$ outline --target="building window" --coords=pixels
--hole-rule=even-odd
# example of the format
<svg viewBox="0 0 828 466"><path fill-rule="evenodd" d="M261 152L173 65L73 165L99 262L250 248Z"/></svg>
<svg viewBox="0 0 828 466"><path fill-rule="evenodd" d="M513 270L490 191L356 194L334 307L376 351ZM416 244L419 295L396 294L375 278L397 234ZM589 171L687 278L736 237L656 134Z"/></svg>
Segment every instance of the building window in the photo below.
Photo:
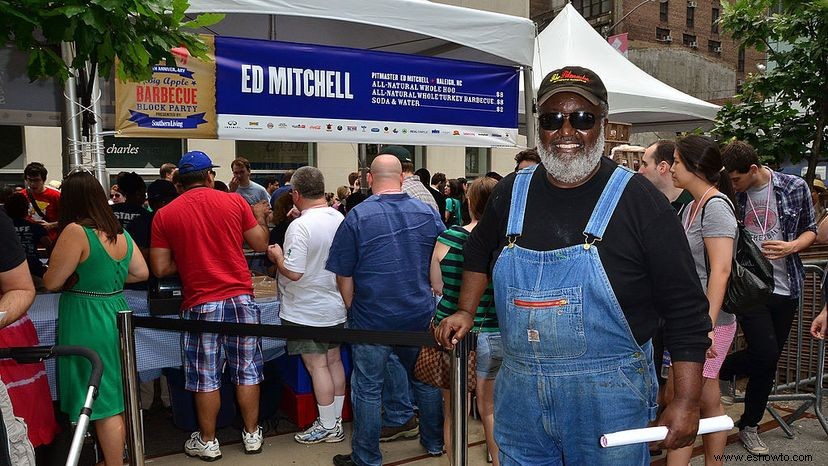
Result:
<svg viewBox="0 0 828 466"><path fill-rule="evenodd" d="M483 176L490 171L490 149L479 147L466 147L465 152L465 176L468 180Z"/></svg>
<svg viewBox="0 0 828 466"><path fill-rule="evenodd" d="M660 9L660 21L663 22L668 22L669 14L669 2L666 0L662 0L659 7Z"/></svg>
<svg viewBox="0 0 828 466"><path fill-rule="evenodd" d="M0 125L0 186L9 185L23 185L23 170L25 166L24 155L24 129L22 126ZM61 173L49 173L50 179L61 179Z"/></svg>
<svg viewBox="0 0 828 466"><path fill-rule="evenodd" d="M720 12L719 8L712 8L711 27L711 34L719 34L719 24Z"/></svg>
<svg viewBox="0 0 828 466"><path fill-rule="evenodd" d="M315 144L304 142L256 141L247 141L237 140L236 145L236 153L238 157L243 157L249 160L251 165L252 179L260 184L267 175L278 175L288 170L306 166L315 166Z"/></svg>
<svg viewBox="0 0 828 466"><path fill-rule="evenodd" d="M698 46L695 35L687 34L683 34L683 45L689 47L695 48Z"/></svg>
<svg viewBox="0 0 828 466"><path fill-rule="evenodd" d="M585 19L589 19L606 14L610 13L612 9L612 2L609 0L575 0L571 3Z"/></svg>
<svg viewBox="0 0 828 466"><path fill-rule="evenodd" d="M722 50L721 47L721 43L720 41L708 40L708 51L712 53L718 53L720 54Z"/></svg>
<svg viewBox="0 0 828 466"><path fill-rule="evenodd" d="M737 72L744 72L745 70L745 48L744 46L740 46L738 51L737 68Z"/></svg>
<svg viewBox="0 0 828 466"><path fill-rule="evenodd" d="M672 40L670 34L670 29L662 28L658 28L657 26L656 31L656 40L658 41L665 42L669 42Z"/></svg>
<svg viewBox="0 0 828 466"><path fill-rule="evenodd" d="M688 3L687 11L686 16L686 27L691 29L694 28L695 7L691 5L693 4L692 3Z"/></svg>
<svg viewBox="0 0 828 466"><path fill-rule="evenodd" d="M173 163L177 164L184 150L184 143L183 139L161 138L131 138L127 137L117 138L113 136L104 136L103 140L108 174L112 177L122 171L134 172L150 180L159 177L159 168L165 163Z"/></svg>

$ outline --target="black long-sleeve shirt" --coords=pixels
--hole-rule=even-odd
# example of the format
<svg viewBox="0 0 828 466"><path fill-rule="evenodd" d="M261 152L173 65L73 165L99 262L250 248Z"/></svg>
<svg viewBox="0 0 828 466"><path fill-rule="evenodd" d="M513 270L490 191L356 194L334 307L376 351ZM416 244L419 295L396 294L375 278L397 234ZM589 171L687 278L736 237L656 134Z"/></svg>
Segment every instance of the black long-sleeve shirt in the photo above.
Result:
<svg viewBox="0 0 828 466"><path fill-rule="evenodd" d="M596 246L612 287L637 342L642 344L653 337L661 317L664 321L665 343L675 361L703 362L710 343L707 333L711 330L707 300L697 276L689 247L681 225L665 196L641 175L634 175L624 191L602 239ZM517 245L528 249L546 251L584 243L583 231L603 189L617 164L604 157L599 172L583 185L569 189L555 187L548 181L545 169L540 165L531 180L522 235L517 240ZM497 184L478 226L473 230L464 250L464 270L490 274L496 260L507 241L505 236L514 177L512 173Z"/></svg>

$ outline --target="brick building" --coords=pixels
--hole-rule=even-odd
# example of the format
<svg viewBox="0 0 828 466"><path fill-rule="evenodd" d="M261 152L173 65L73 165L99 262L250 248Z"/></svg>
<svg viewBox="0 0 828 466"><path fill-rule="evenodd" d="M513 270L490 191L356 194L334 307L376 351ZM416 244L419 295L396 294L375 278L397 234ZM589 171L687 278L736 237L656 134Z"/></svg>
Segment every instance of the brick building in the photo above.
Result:
<svg viewBox="0 0 828 466"><path fill-rule="evenodd" d="M628 58L640 68L664 82L700 99L720 104L734 95L747 74L758 72L757 64L765 64L765 55L751 49L744 49L721 30L718 20L722 12L721 0L572 0L573 5L603 36L628 33L629 47ZM530 0L530 15L538 24L541 31L567 2L563 0Z"/></svg>

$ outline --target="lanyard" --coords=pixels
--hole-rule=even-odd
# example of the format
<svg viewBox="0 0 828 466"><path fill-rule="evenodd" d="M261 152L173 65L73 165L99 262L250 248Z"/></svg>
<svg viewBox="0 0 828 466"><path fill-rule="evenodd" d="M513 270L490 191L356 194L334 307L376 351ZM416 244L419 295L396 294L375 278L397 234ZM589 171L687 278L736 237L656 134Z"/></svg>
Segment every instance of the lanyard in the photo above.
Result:
<svg viewBox="0 0 828 466"><path fill-rule="evenodd" d="M767 229L768 220L769 212L769 207L772 189L772 174L773 172L769 170L770 175L769 182L767 186L768 192L766 201L764 223L760 223L760 221L754 205L751 199L751 195L747 195L747 199L754 214L757 224L761 229L763 237L765 236Z"/></svg>
<svg viewBox="0 0 828 466"><path fill-rule="evenodd" d="M688 232L695 219L703 205L704 205L704 201L708 193L715 187L711 185L704 193L699 200L697 204L695 201L692 209L691 207L690 215L688 215L688 221L684 226L685 232Z"/></svg>

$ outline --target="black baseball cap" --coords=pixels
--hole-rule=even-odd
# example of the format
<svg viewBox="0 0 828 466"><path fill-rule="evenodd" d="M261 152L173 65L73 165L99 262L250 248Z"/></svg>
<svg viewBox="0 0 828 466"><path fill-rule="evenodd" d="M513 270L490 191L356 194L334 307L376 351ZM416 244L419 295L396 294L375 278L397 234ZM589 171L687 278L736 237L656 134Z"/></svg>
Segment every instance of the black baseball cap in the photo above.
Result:
<svg viewBox="0 0 828 466"><path fill-rule="evenodd" d="M389 146L383 146L379 151L379 155L384 154L393 155L398 158L401 163L413 163L410 152L404 147L396 145Z"/></svg>
<svg viewBox="0 0 828 466"><path fill-rule="evenodd" d="M608 104L607 90L599 76L592 71L586 68L575 66L568 66L553 71L547 74L542 81L538 90L537 97L537 105L539 106L545 102L548 98L557 93L562 92L570 92L575 93L583 97L595 105L601 103Z"/></svg>
<svg viewBox="0 0 828 466"><path fill-rule="evenodd" d="M167 180L161 179L157 179L150 184L147 189L147 200L170 200L176 198L178 194L174 184Z"/></svg>

